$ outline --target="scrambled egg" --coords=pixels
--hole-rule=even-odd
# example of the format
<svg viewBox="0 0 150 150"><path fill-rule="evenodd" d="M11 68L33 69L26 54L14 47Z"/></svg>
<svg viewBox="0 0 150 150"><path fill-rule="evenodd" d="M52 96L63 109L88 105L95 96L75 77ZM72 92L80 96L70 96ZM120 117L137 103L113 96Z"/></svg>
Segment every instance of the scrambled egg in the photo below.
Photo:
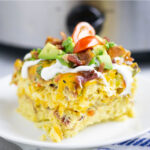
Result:
<svg viewBox="0 0 150 150"><path fill-rule="evenodd" d="M18 112L28 119L36 123L37 127L41 128L46 131L46 135L55 142L60 142L64 138L71 137L75 135L81 130L90 125L101 122L111 120L121 120L127 117L133 117L133 100L134 92L136 88L136 80L134 76L134 81L132 84L131 94L124 96L120 96L120 93L124 90L126 86L124 81L122 75L115 70L109 70L103 73L106 79L113 94L110 96L102 79L95 79L85 82L82 87L76 87L75 78L79 73L71 73L61 74L57 75L54 79L49 81L45 81L41 79L36 71L39 66L36 65L29 68L29 78L25 79L22 78L19 72L15 73L13 78L13 82L16 82L18 86L18 91L19 103ZM46 60L41 63L47 67L48 63Z"/></svg>

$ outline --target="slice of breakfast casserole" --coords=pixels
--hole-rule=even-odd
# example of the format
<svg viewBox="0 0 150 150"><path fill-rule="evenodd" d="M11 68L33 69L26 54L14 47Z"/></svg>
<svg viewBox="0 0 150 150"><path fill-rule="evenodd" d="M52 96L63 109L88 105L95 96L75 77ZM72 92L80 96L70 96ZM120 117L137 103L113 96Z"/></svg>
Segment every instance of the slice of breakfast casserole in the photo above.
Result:
<svg viewBox="0 0 150 150"><path fill-rule="evenodd" d="M36 123L36 125L46 131L46 135L51 138L52 141L59 142L65 138L72 137L87 126L105 121L118 120L123 119L126 117L133 117L133 113L134 103L133 99L136 88L136 79L135 75L139 72L138 64L134 62L130 52L121 46L117 45L106 38L102 38L96 35L95 36L95 31L92 26L85 22L81 22L76 26L72 36L67 38L65 34L61 32L62 40L50 37L49 36L43 49L33 49L30 53L26 54L23 61L17 59L14 65L15 67L15 71L12 78L12 82L18 86L17 94L19 103L18 112L28 119Z"/></svg>

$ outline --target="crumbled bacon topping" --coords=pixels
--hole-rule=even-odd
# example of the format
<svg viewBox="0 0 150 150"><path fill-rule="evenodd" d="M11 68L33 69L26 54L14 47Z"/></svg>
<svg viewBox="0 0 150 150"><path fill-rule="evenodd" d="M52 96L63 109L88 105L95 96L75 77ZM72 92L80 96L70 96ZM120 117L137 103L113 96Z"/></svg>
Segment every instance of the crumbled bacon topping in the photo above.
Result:
<svg viewBox="0 0 150 150"><path fill-rule="evenodd" d="M46 40L45 44L49 42L50 43L54 45L59 49L63 49L62 44L63 40L62 40L48 36Z"/></svg>
<svg viewBox="0 0 150 150"><path fill-rule="evenodd" d="M110 55L111 59L114 59L116 57L125 56L126 52L126 51L123 47L119 46L115 46L113 47L108 50L108 54Z"/></svg>
<svg viewBox="0 0 150 150"><path fill-rule="evenodd" d="M67 35L63 32L60 32L60 34L62 38L63 41L67 39Z"/></svg>
<svg viewBox="0 0 150 150"><path fill-rule="evenodd" d="M48 36L46 40L45 44L49 42L50 43L55 44L53 45L59 44L63 43L61 42L63 41L57 38L55 38Z"/></svg>
<svg viewBox="0 0 150 150"><path fill-rule="evenodd" d="M104 70L104 65L106 64L102 63L101 63L98 69L99 72L103 72Z"/></svg>
<svg viewBox="0 0 150 150"><path fill-rule="evenodd" d="M126 63L127 62L131 62L135 60L131 57L131 52L127 50L126 50L121 46L115 46L113 47L108 50L108 54L109 54L112 60L114 60L115 57L123 57Z"/></svg>
<svg viewBox="0 0 150 150"><path fill-rule="evenodd" d="M94 70L90 71L84 71L80 72L81 74L81 75L76 77L76 81L75 81L77 85L77 86L82 87L82 83L83 84L88 81L94 79L98 78L98 76L95 72Z"/></svg>
<svg viewBox="0 0 150 150"><path fill-rule="evenodd" d="M67 126L67 124L68 126L70 122L70 118L65 116L63 116L61 120L63 124Z"/></svg>
<svg viewBox="0 0 150 150"><path fill-rule="evenodd" d="M49 42L50 43L54 45L59 49L63 49L62 42L67 39L67 37L65 33L64 32L60 32L61 37L62 35L62 40L58 39L59 38L55 38L48 36L45 43L45 44Z"/></svg>
<svg viewBox="0 0 150 150"><path fill-rule="evenodd" d="M81 87L82 89L82 85L85 81L85 80L83 76L77 76L75 81L77 85L77 87Z"/></svg>
<svg viewBox="0 0 150 150"><path fill-rule="evenodd" d="M38 59L38 54L39 56L38 51L31 51L31 54L33 58Z"/></svg>
<svg viewBox="0 0 150 150"><path fill-rule="evenodd" d="M78 66L83 65L85 65L85 61L82 60L82 61L79 59L77 55L73 54L69 54L67 58L68 61L72 62L76 65Z"/></svg>
<svg viewBox="0 0 150 150"><path fill-rule="evenodd" d="M69 54L67 58L68 58L68 61L72 62L77 66L84 65L88 65L91 60L94 56L93 52L90 50L86 50L88 51L81 52L76 55L77 54Z"/></svg>
<svg viewBox="0 0 150 150"><path fill-rule="evenodd" d="M131 52L126 50L125 61L128 61L131 62L135 60L131 57Z"/></svg>
<svg viewBox="0 0 150 150"><path fill-rule="evenodd" d="M89 50L78 53L78 56L80 60L85 62L86 65L88 65L90 61L91 61L94 56L94 55L90 49Z"/></svg>

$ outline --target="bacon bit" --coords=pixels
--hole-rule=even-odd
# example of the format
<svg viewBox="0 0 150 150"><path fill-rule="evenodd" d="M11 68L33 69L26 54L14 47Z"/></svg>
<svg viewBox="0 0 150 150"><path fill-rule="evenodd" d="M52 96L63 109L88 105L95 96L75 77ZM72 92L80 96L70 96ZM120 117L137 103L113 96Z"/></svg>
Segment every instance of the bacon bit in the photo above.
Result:
<svg viewBox="0 0 150 150"><path fill-rule="evenodd" d="M109 42L110 42L110 39L107 37L102 37Z"/></svg>
<svg viewBox="0 0 150 150"><path fill-rule="evenodd" d="M57 38L55 38L48 36L46 40L45 44L49 42L50 43L54 45L59 49L64 49L62 45L62 42L67 39L67 37L65 33L64 32L60 32L61 37L62 35L62 40L61 40Z"/></svg>
<svg viewBox="0 0 150 150"><path fill-rule="evenodd" d="M115 58L114 60L113 58L112 63L116 63Z"/></svg>
<svg viewBox="0 0 150 150"><path fill-rule="evenodd" d="M70 118L65 116L63 116L62 120L61 120L63 124L67 126L70 122Z"/></svg>
<svg viewBox="0 0 150 150"><path fill-rule="evenodd" d="M92 80L93 79L98 78L98 77L94 70L90 71L85 71L81 72L83 77L88 81L88 80Z"/></svg>
<svg viewBox="0 0 150 150"><path fill-rule="evenodd" d="M62 44L63 40L61 40L57 38L55 38L48 36L46 40L45 44L49 42L50 43L54 45L59 49L63 49Z"/></svg>
<svg viewBox="0 0 150 150"><path fill-rule="evenodd" d="M127 50L125 51L127 52L125 56L125 61L133 62L134 60L131 56L131 52Z"/></svg>
<svg viewBox="0 0 150 150"><path fill-rule="evenodd" d="M98 78L98 77L94 70L92 71L85 71L79 72L82 74L79 76L77 76L75 81L77 85L78 86L82 88L82 84L83 84L88 81L94 79Z"/></svg>
<svg viewBox="0 0 150 150"><path fill-rule="evenodd" d="M61 45L55 45L57 48L63 50L65 48Z"/></svg>
<svg viewBox="0 0 150 150"><path fill-rule="evenodd" d="M85 80L83 76L77 76L75 80L75 81L77 85L78 88L78 85L81 89L82 88L82 84L86 81Z"/></svg>
<svg viewBox="0 0 150 150"><path fill-rule="evenodd" d="M101 72L105 71L104 70L104 65L106 64L103 63L101 64L100 65L98 71Z"/></svg>
<svg viewBox="0 0 150 150"><path fill-rule="evenodd" d="M129 57L127 58L131 57L131 52L127 50L126 49L126 53L125 57Z"/></svg>
<svg viewBox="0 0 150 150"><path fill-rule="evenodd" d="M85 62L86 65L88 65L90 61L91 61L94 56L93 52L89 49L89 50L82 52L78 53L78 56L80 60Z"/></svg>
<svg viewBox="0 0 150 150"><path fill-rule="evenodd" d="M65 33L64 32L60 32L60 34L62 37L62 39L63 41L67 39L67 37Z"/></svg>
<svg viewBox="0 0 150 150"><path fill-rule="evenodd" d="M125 58L125 61L133 62L134 60L135 59L131 57L129 58Z"/></svg>
<svg viewBox="0 0 150 150"><path fill-rule="evenodd" d="M93 116L95 113L95 111L93 110L88 110L87 115L89 116Z"/></svg>
<svg viewBox="0 0 150 150"><path fill-rule="evenodd" d="M57 38L55 38L48 36L46 40L45 44L49 42L50 43L55 44L53 45L58 44L62 43L62 40L61 40Z"/></svg>
<svg viewBox="0 0 150 150"><path fill-rule="evenodd" d="M86 62L79 60L80 59L76 56L78 55L70 54L69 54L67 58L68 61L72 62L78 66L86 64L84 63Z"/></svg>
<svg viewBox="0 0 150 150"><path fill-rule="evenodd" d="M119 46L115 46L113 47L108 50L108 54L110 55L111 59L114 59L116 57L125 56L126 52L126 51L123 47Z"/></svg>
<svg viewBox="0 0 150 150"><path fill-rule="evenodd" d="M38 51L31 51L31 54L33 58L38 59L38 54L39 56Z"/></svg>

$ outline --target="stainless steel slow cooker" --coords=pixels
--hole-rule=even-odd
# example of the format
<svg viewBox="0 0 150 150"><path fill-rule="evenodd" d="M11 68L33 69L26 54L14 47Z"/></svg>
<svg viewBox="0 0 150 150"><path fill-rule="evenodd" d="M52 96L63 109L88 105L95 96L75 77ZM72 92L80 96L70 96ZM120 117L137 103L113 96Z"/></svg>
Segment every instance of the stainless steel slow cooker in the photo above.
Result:
<svg viewBox="0 0 150 150"><path fill-rule="evenodd" d="M81 1L77 0L75 1L6 1L8 2L2 1L0 3L0 43L18 46L27 48L32 47L42 47L46 38L48 35L56 37L60 37L59 32L63 31L69 35L78 21L87 21L91 23L97 29L97 33L104 37L105 36L109 37L113 41L123 45L129 49L133 49L137 51L143 49L150 49L150 43L149 45L150 37L150 15L149 17L150 9L150 1L86 1Z"/></svg>

